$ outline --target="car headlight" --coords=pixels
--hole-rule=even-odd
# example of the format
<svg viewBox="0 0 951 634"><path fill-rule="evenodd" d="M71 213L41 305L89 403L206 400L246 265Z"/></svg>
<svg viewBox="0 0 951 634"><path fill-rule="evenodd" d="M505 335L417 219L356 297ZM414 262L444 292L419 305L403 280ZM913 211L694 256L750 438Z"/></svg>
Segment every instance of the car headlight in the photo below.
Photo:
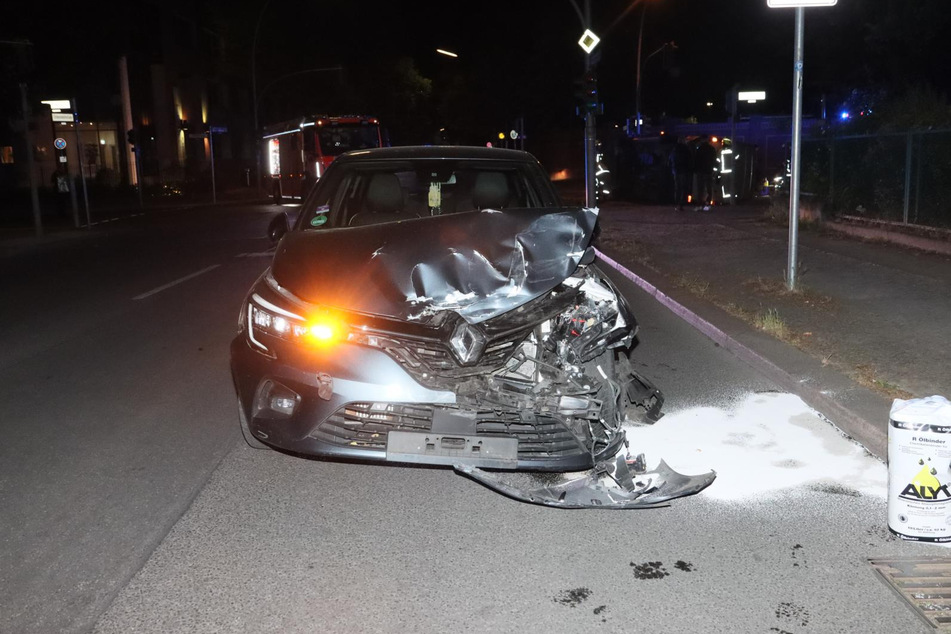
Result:
<svg viewBox="0 0 951 634"><path fill-rule="evenodd" d="M246 307L247 333L250 343L261 350L271 352L265 343L266 335L305 345L327 345L342 339L346 329L343 323L330 313L319 314L305 317L284 309L266 300L256 293L250 297Z"/></svg>

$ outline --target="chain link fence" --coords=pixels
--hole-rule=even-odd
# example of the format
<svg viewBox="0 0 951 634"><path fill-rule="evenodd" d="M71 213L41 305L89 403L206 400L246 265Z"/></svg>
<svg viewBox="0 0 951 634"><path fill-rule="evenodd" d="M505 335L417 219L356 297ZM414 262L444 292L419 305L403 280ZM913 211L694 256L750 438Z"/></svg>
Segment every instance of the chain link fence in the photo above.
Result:
<svg viewBox="0 0 951 634"><path fill-rule="evenodd" d="M943 228L951 227L951 145L951 129L941 129L825 137L803 139L802 158L802 191L805 196L813 196L822 202L826 213L856 216Z"/></svg>

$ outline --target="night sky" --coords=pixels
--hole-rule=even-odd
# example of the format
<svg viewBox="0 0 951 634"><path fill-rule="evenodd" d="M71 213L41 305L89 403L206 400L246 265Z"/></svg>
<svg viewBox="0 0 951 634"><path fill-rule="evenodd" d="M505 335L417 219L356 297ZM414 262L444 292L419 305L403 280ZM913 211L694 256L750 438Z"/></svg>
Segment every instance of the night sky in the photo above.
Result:
<svg viewBox="0 0 951 634"><path fill-rule="evenodd" d="M208 1L175 4L223 34L234 74L250 83L250 53L255 24L260 16L258 47L259 86L281 75L317 67L343 65L349 83L371 82L374 74L366 69L409 58L422 76L432 80L433 95L447 94L454 85L455 104L440 111L443 118L464 117L468 126L500 127L521 114L537 129L577 124L573 83L583 72L583 54L577 44L583 28L569 0L525 1L483 0L477 3L270 0L266 3ZM673 40L676 52L657 54L644 65L642 84L645 114L723 119L725 94L732 87L767 90L767 102L748 107L748 113L777 114L791 111L794 9L769 9L762 0L592 0L593 30L600 35L598 73L606 122L617 122L634 113L637 32L644 15L643 57ZM950 84L944 71L951 63L945 36L949 31L951 11L943 0L840 0L838 7L806 10L805 114L818 114L820 96L826 94L832 104L843 101L853 89L884 85L895 92L911 84L925 84L944 92ZM34 43L36 71L32 83L45 93L80 94L82 101L107 110L115 92L115 57L124 50L136 50L135 30L123 27L124 21L142 22L149 13L127 3L106 0L94 3L26 3L0 26L0 38L27 37ZM299 99L315 100L338 87L339 77L313 75L301 82L279 82L270 88L262 106L265 117L281 115ZM435 54L436 47L454 50L458 60ZM374 110L373 94L364 90L362 103Z"/></svg>

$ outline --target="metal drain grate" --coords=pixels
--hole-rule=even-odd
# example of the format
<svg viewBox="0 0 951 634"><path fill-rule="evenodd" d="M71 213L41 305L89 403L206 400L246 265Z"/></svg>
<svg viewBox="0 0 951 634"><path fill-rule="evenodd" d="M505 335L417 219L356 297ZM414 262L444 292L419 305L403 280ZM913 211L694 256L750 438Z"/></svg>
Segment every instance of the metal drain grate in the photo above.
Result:
<svg viewBox="0 0 951 634"><path fill-rule="evenodd" d="M869 562L882 578L906 600L927 623L941 632L951 633L951 557L921 557L917 558L892 558L870 559Z"/></svg>

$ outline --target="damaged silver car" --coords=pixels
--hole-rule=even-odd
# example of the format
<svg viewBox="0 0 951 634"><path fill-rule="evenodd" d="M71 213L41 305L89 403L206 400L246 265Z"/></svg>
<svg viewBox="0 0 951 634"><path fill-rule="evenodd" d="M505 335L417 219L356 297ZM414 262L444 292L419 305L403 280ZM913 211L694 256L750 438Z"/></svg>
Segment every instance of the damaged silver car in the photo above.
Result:
<svg viewBox="0 0 951 634"><path fill-rule="evenodd" d="M303 455L385 462L448 465L510 496L551 506L646 506L703 489L714 476L691 478L674 473L662 463L654 470L627 455L624 423L656 421L664 400L660 392L633 368L628 356L637 330L636 319L612 282L597 267L592 246L598 211L563 206L538 162L528 153L487 148L417 147L355 151L337 158L307 198L292 228L281 215L270 225L271 238L280 240L271 266L252 287L240 312L239 332L232 344L232 366L242 431L251 446L269 446ZM590 470L582 479L531 490L513 487L485 469L572 472Z"/></svg>

